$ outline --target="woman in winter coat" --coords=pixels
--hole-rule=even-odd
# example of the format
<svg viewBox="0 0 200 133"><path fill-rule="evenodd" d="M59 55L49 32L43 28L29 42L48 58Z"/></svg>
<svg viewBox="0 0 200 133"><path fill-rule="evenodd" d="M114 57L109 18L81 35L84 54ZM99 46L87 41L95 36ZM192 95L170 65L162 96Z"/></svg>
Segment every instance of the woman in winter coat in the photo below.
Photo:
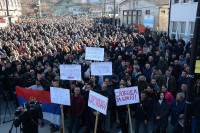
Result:
<svg viewBox="0 0 200 133"><path fill-rule="evenodd" d="M176 100L174 100L170 106L171 116L171 124L174 126L178 121L179 116L180 114L184 114L185 102L184 98L183 97L182 93L178 93L176 96Z"/></svg>
<svg viewBox="0 0 200 133"><path fill-rule="evenodd" d="M155 120L156 129L156 133L166 133L166 131L168 124L168 120L169 106L169 102L165 99L165 95L164 92L160 92L158 96L158 98L154 103L153 108L153 112Z"/></svg>

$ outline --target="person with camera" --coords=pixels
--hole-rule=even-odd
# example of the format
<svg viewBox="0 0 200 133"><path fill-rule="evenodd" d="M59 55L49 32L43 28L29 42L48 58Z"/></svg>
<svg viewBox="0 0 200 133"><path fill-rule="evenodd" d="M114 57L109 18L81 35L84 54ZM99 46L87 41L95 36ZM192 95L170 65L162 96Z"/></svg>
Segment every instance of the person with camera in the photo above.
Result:
<svg viewBox="0 0 200 133"><path fill-rule="evenodd" d="M15 115L14 125L16 128L19 127L22 123L22 132L25 133L38 133L38 123L39 125L38 119L42 119L43 117L41 104L40 104L37 102L32 102L34 103L29 104L31 103L25 103L20 106L22 107L19 107L19 110L16 110Z"/></svg>

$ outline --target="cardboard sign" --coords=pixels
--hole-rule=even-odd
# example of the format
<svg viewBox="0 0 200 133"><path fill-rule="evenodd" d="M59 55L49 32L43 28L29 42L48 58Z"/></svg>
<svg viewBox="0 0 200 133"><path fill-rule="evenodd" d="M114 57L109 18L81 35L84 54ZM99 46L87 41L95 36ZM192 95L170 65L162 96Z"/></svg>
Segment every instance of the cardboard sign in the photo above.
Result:
<svg viewBox="0 0 200 133"><path fill-rule="evenodd" d="M112 75L112 62L94 62L92 63L91 64L91 75Z"/></svg>
<svg viewBox="0 0 200 133"><path fill-rule="evenodd" d="M95 92L90 90L89 94L88 105L90 107L101 113L105 115L107 114L108 99L108 98L99 94Z"/></svg>
<svg viewBox="0 0 200 133"><path fill-rule="evenodd" d="M65 89L59 88L50 87L51 102L54 103L65 105L69 105L70 107L70 90L69 89Z"/></svg>
<svg viewBox="0 0 200 133"><path fill-rule="evenodd" d="M118 106L131 104L135 103L139 103L140 102L139 97L138 87L129 87L131 88L116 89L114 90L115 92L116 105Z"/></svg>
<svg viewBox="0 0 200 133"><path fill-rule="evenodd" d="M81 65L60 65L60 78L63 80L81 80Z"/></svg>
<svg viewBox="0 0 200 133"><path fill-rule="evenodd" d="M86 47L86 52L85 59L88 60L105 61L104 60L104 48L100 48L90 47Z"/></svg>

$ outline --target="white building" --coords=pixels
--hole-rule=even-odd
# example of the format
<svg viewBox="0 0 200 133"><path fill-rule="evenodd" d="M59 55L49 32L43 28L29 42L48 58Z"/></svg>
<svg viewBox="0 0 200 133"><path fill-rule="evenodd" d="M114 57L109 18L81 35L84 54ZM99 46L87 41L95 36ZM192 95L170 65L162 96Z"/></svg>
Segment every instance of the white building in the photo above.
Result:
<svg viewBox="0 0 200 133"><path fill-rule="evenodd" d="M179 37L183 37L184 40L188 40L193 37L193 36L195 25L196 14L197 10L198 0L172 0L171 9L170 26L170 35L171 37L174 36L177 38L175 39L179 39Z"/></svg>
<svg viewBox="0 0 200 133"><path fill-rule="evenodd" d="M21 14L21 7L20 0L8 0L9 17L10 19L11 17L11 22L13 23L18 20L18 17L21 16L22 12ZM0 27L4 27L8 26L9 22L8 21L8 17L6 5L6 0L0 0Z"/></svg>
<svg viewBox="0 0 200 133"><path fill-rule="evenodd" d="M151 18L152 26L152 30L155 31L167 31L168 12L169 2L168 0L131 0L127 0L121 3L120 4L120 25L124 24L125 25L131 25L135 24L140 25L145 25L146 21L145 21L146 19L144 18Z"/></svg>

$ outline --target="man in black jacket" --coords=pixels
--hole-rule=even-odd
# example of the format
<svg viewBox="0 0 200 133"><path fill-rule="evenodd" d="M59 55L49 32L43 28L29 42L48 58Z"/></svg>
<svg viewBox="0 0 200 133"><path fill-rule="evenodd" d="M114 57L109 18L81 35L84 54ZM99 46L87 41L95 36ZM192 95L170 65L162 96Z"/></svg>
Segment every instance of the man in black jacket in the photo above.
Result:
<svg viewBox="0 0 200 133"><path fill-rule="evenodd" d="M191 121L192 129L192 133L196 133L198 129L198 133L200 133L200 97L197 97L197 99L196 97L192 103L192 123Z"/></svg>
<svg viewBox="0 0 200 133"><path fill-rule="evenodd" d="M184 114L183 114L179 115L179 117L178 124L177 122L173 129L173 132L171 133L183 133L184 119Z"/></svg>
<svg viewBox="0 0 200 133"><path fill-rule="evenodd" d="M21 115L15 117L14 123L15 127L18 127L22 122L22 127L23 133L38 133L38 123L39 125L38 119L42 119L43 115L42 117L41 109L42 110L40 105L38 104L37 106L39 107L36 109L31 109L31 105L29 103L25 103L23 104L22 104L20 109L21 109L22 114L19 114ZM32 105L35 106L37 105ZM39 109L41 110L36 110Z"/></svg>
<svg viewBox="0 0 200 133"><path fill-rule="evenodd" d="M140 103L136 104L135 109L135 133L139 133L140 125L142 125L143 133L148 133L148 122L150 118L151 105L149 101L147 100L147 96L146 92L143 91L141 94L141 96Z"/></svg>

